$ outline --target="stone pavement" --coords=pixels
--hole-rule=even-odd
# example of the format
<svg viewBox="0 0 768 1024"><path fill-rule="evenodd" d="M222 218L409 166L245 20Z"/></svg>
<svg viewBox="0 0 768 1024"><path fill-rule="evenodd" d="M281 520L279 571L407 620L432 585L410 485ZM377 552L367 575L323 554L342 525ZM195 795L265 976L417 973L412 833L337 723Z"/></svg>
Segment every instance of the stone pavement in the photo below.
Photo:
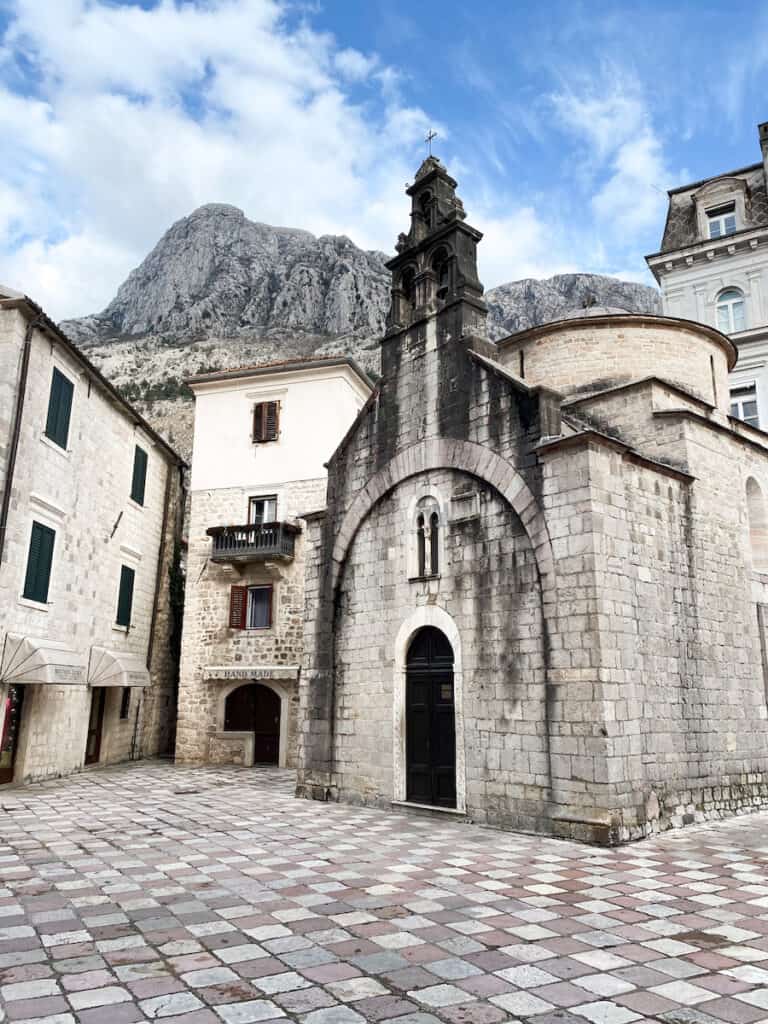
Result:
<svg viewBox="0 0 768 1024"><path fill-rule="evenodd" d="M696 1024L768 1022L768 814L684 830L615 851L495 831L455 821L292 800L292 775L276 769L192 769L151 762L78 775L62 781L0 792L0 998L8 1020L53 1024L117 1024L161 1019L165 1024L235 1024L279 1020L318 1024L396 1021L400 1024L491 1024L521 1020L544 1024L625 1024L644 1021Z"/></svg>

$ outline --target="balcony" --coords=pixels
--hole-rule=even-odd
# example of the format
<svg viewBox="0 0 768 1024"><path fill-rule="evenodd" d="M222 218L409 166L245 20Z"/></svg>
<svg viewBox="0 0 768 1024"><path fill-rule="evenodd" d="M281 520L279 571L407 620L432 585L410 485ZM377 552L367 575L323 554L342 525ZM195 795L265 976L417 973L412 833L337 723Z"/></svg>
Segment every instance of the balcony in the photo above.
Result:
<svg viewBox="0 0 768 1024"><path fill-rule="evenodd" d="M275 523L212 527L205 532L212 537L212 551L210 557L213 562L228 563L242 563L266 561L291 561L294 557L295 536L301 532L300 528L289 523L275 522Z"/></svg>

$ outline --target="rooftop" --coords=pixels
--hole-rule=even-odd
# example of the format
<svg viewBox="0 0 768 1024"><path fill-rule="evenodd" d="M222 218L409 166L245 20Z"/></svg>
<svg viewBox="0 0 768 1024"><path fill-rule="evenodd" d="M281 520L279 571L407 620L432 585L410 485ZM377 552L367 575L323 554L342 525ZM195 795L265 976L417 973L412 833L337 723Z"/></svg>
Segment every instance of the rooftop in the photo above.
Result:
<svg viewBox="0 0 768 1024"><path fill-rule="evenodd" d="M190 385L229 380L253 376L267 375L298 370L310 370L348 366L369 390L373 389L373 381L352 357L335 355L324 357L311 356L272 361L235 367L194 375L187 379L186 383Z"/></svg>

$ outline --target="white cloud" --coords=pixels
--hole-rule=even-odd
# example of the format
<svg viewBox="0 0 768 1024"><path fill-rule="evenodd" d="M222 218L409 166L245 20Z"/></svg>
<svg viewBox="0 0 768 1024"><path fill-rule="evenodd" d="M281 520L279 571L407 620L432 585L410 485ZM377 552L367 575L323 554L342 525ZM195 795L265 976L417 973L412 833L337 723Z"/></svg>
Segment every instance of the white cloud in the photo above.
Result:
<svg viewBox="0 0 768 1024"><path fill-rule="evenodd" d="M603 235L627 238L662 225L666 202L664 190L674 178L666 162L661 141L654 128L649 108L638 82L613 65L606 65L590 80L581 82L552 96L552 103L560 123L577 141L578 159L575 175L578 186L590 194L590 204Z"/></svg>
<svg viewBox="0 0 768 1024"><path fill-rule="evenodd" d="M0 132L16 143L0 166L0 279L33 295L57 318L98 311L109 301L120 282L172 222L206 202L222 201L239 205L250 218L322 232L346 232L362 245L387 248L408 222L402 187L413 171L413 152L430 122L424 111L400 101L397 70L382 67L377 55L339 48L329 34L286 24L283 7L272 0L213 0L196 5L165 0L151 10L94 0L56 0L41 19L38 0L14 0L9 28L0 51ZM33 64L39 83L35 96L23 96L3 83L20 81L15 61L21 52Z"/></svg>

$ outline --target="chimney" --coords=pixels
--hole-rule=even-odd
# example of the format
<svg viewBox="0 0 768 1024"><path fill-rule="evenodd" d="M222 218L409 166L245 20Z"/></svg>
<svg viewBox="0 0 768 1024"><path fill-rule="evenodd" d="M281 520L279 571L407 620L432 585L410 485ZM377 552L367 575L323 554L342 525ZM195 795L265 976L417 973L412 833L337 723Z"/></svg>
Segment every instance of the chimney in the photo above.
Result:
<svg viewBox="0 0 768 1024"><path fill-rule="evenodd" d="M758 127L759 137L765 173L768 182L768 122L762 122Z"/></svg>

